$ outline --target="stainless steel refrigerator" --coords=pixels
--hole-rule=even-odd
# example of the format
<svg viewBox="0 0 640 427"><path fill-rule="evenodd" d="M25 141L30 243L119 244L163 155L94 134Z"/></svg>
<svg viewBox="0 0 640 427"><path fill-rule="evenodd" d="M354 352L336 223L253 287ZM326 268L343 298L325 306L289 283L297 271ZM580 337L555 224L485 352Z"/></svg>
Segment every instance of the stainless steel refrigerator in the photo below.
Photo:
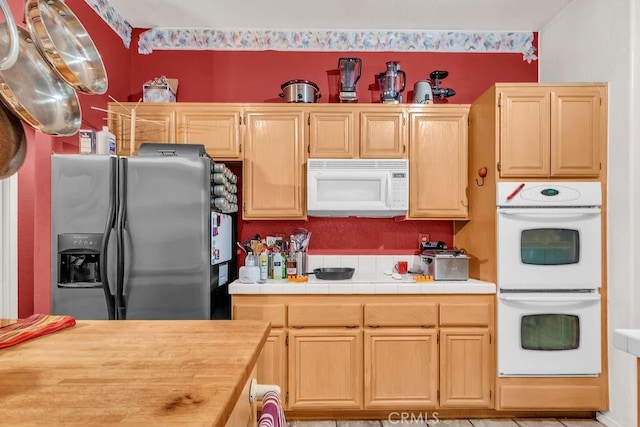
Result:
<svg viewBox="0 0 640 427"><path fill-rule="evenodd" d="M234 279L236 215L222 213L212 208L214 164L201 146L180 146L174 151L156 153L152 150L140 150L139 157L121 157L98 155L52 155L51 228L52 269L51 302L52 314L66 314L81 319L214 319L216 289Z"/></svg>

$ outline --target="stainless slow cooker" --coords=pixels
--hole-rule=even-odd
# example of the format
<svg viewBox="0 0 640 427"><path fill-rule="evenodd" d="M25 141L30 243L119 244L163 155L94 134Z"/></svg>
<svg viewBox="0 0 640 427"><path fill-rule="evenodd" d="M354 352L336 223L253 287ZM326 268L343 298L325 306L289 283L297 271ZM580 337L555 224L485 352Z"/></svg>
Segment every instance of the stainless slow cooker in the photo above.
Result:
<svg viewBox="0 0 640 427"><path fill-rule="evenodd" d="M321 96L319 88L315 83L307 80L291 80L282 84L281 87L282 92L279 96L284 99L285 102L308 103L315 103Z"/></svg>

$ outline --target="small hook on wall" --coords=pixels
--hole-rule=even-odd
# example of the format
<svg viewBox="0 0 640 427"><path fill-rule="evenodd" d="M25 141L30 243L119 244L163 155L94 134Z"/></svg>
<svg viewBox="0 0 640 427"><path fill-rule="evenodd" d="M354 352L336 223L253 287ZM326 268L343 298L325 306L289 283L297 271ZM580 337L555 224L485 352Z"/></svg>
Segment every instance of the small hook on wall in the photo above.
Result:
<svg viewBox="0 0 640 427"><path fill-rule="evenodd" d="M484 184L484 179L486 176L488 171L486 167L481 167L478 171L478 176L483 179L480 182L476 177L476 184L479 186L483 186Z"/></svg>

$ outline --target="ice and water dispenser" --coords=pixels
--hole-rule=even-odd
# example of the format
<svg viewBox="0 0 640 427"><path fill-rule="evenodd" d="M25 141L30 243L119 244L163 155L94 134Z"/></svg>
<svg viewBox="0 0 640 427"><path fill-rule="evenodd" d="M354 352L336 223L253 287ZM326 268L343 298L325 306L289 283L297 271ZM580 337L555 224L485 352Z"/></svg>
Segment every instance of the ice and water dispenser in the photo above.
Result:
<svg viewBox="0 0 640 427"><path fill-rule="evenodd" d="M58 234L58 287L65 288L98 288L102 287L100 272L100 257L103 235L90 233L82 234L76 233Z"/></svg>

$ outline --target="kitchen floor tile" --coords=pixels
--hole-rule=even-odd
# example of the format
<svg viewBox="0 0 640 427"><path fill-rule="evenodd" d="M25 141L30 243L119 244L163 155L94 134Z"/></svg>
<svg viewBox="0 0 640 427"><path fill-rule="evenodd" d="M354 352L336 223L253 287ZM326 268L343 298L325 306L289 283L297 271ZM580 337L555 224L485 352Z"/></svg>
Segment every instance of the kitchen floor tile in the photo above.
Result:
<svg viewBox="0 0 640 427"><path fill-rule="evenodd" d="M377 420L367 420L365 421L337 421L337 427L379 427L381 426L381 422Z"/></svg>
<svg viewBox="0 0 640 427"><path fill-rule="evenodd" d="M590 419L583 420L577 419L558 419L564 426L569 427L606 427L605 425L596 420Z"/></svg>
<svg viewBox="0 0 640 427"><path fill-rule="evenodd" d="M428 425L430 426L445 427L473 427L472 423L468 420L464 419L466 420L446 420L428 421Z"/></svg>
<svg viewBox="0 0 640 427"><path fill-rule="evenodd" d="M470 421L474 427L518 427L517 423L511 419L505 419L471 419Z"/></svg>
<svg viewBox="0 0 640 427"><path fill-rule="evenodd" d="M415 420L402 420L398 418L393 418L389 420L382 420L382 427L428 427L427 421L414 419Z"/></svg>
<svg viewBox="0 0 640 427"><path fill-rule="evenodd" d="M555 419L515 419L517 425L521 427L563 427L562 423Z"/></svg>
<svg viewBox="0 0 640 427"><path fill-rule="evenodd" d="M291 427L336 427L336 421L318 421L315 420L311 421L294 421L288 422L288 426Z"/></svg>

